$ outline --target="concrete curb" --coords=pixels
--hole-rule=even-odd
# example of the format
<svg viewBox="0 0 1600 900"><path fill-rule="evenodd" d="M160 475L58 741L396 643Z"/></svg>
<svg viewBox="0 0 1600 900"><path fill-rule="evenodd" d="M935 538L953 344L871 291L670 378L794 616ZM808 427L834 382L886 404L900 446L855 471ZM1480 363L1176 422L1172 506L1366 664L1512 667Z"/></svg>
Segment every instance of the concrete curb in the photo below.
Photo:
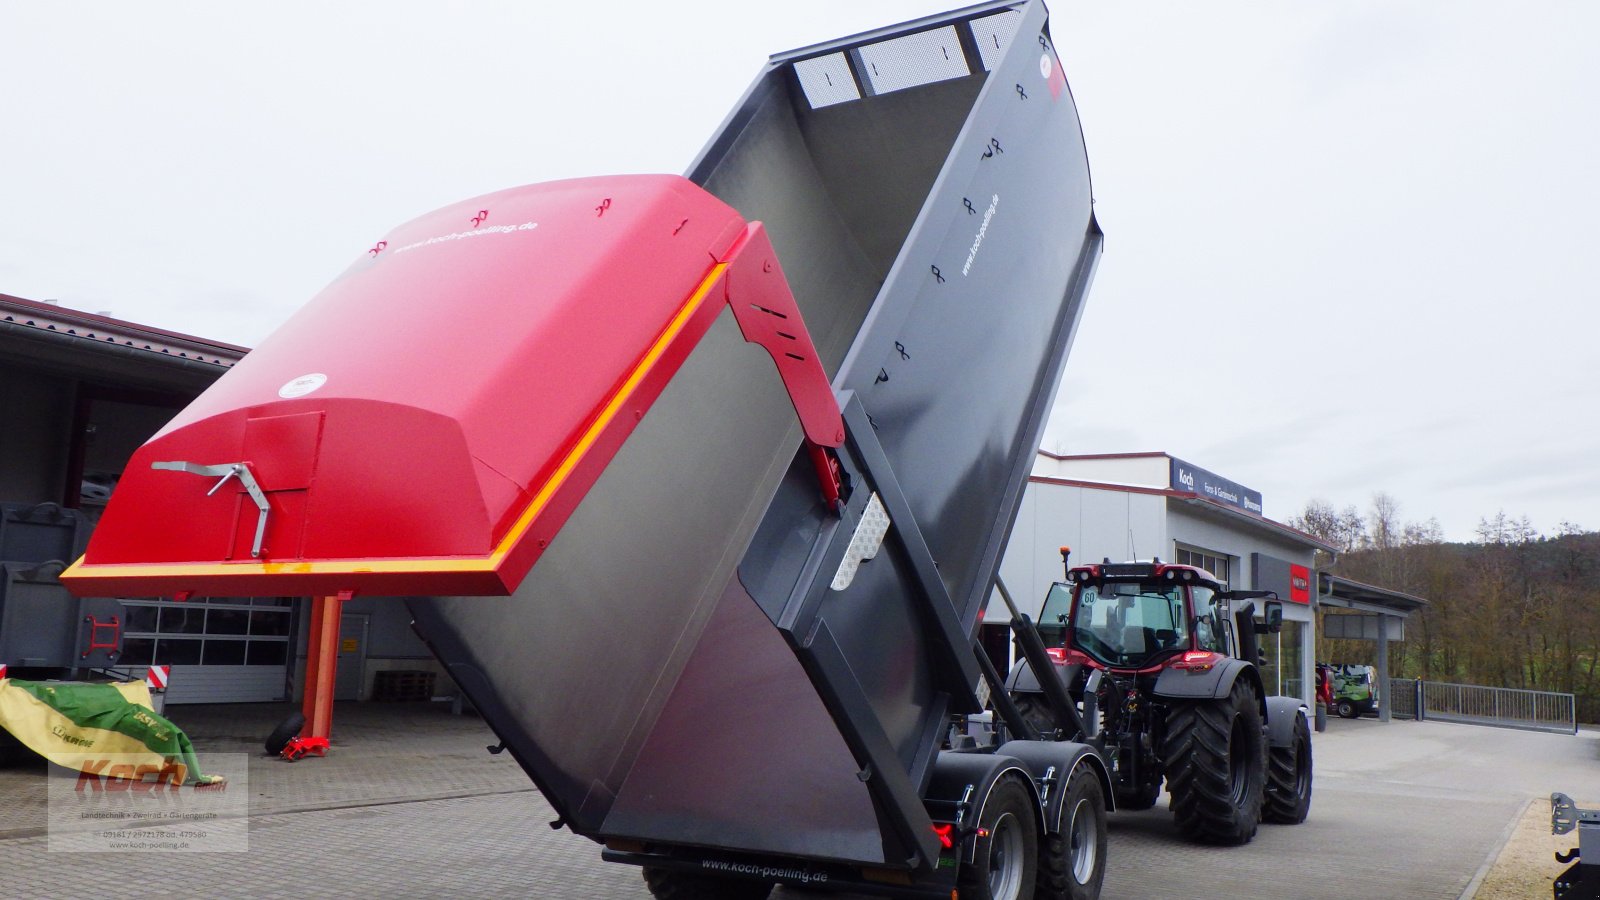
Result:
<svg viewBox="0 0 1600 900"><path fill-rule="evenodd" d="M1457 900L1471 900L1476 894L1515 833L1520 822L1537 799L1529 799L1510 820L1497 841L1459 896Z"/></svg>

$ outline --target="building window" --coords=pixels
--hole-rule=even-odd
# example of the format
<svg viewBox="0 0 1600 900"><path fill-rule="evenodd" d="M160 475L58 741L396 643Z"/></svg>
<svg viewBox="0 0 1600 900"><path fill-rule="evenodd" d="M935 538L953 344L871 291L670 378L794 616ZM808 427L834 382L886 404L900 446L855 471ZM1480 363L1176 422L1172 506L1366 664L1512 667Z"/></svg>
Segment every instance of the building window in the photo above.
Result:
<svg viewBox="0 0 1600 900"><path fill-rule="evenodd" d="M999 673L1004 677L1009 671L1012 664L1011 653L1011 634L1008 626L986 623L980 627L979 636L980 644Z"/></svg>
<svg viewBox="0 0 1600 900"><path fill-rule="evenodd" d="M1206 570L1216 577L1225 588L1230 580L1230 557L1224 554L1198 548L1176 545L1175 560L1178 564L1194 566Z"/></svg>
<svg viewBox="0 0 1600 900"><path fill-rule="evenodd" d="M1261 646L1267 662L1261 671L1265 687L1272 694L1304 698L1304 686L1302 678L1302 622L1285 621L1281 633L1264 635Z"/></svg>
<svg viewBox="0 0 1600 900"><path fill-rule="evenodd" d="M181 665L283 665L287 662L293 610L290 598L194 598L185 602L145 598L123 601L127 617L122 654L116 663L121 666Z"/></svg>

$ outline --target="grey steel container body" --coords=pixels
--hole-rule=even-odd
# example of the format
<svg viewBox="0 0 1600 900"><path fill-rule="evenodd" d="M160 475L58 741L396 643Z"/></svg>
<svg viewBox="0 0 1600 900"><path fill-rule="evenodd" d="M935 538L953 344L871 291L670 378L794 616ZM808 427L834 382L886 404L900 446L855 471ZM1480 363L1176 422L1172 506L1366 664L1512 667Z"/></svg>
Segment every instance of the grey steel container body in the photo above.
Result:
<svg viewBox="0 0 1600 900"><path fill-rule="evenodd" d="M416 625L572 830L587 835L895 867L926 868L937 853L921 799L949 712L975 707L971 642L1030 468L1100 246L1079 122L1048 37L1043 4L986 5L774 57L689 172L689 177L768 229L826 369L845 404L850 439L838 456L855 489L841 510L825 507L785 394L761 352L744 344L724 312L513 597L414 599ZM892 521L882 549L842 591L829 586L872 497L878 496Z"/></svg>
<svg viewBox="0 0 1600 900"><path fill-rule="evenodd" d="M81 617L80 605L57 580L60 571L83 551L90 527L79 512L53 503L30 504L0 503L0 661L16 670L39 669L70 669L85 665L106 663L102 652L91 661L79 654L77 638Z"/></svg>

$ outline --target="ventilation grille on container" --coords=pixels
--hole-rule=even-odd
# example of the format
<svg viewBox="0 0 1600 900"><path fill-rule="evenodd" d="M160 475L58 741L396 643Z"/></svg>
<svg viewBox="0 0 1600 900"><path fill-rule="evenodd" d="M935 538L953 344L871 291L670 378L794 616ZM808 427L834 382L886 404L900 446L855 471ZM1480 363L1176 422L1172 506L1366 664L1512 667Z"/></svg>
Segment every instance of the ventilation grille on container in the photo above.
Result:
<svg viewBox="0 0 1600 900"><path fill-rule="evenodd" d="M856 48L852 53L870 94L878 95L921 85L963 77L970 73L955 27L952 25Z"/></svg>
<svg viewBox="0 0 1600 900"><path fill-rule="evenodd" d="M973 73L958 28L967 28L984 72L998 64L1013 37L1022 13L1009 10L958 24L947 25L796 62L793 67L808 102L813 109L962 77Z"/></svg>
<svg viewBox="0 0 1600 900"><path fill-rule="evenodd" d="M860 93L843 53L835 53L826 56L813 58L795 63L794 68L811 107L815 109L860 98Z"/></svg>
<svg viewBox="0 0 1600 900"><path fill-rule="evenodd" d="M1021 11L1011 10L994 15L973 20L969 23L984 69L989 72L998 63L1014 34L1021 15Z"/></svg>

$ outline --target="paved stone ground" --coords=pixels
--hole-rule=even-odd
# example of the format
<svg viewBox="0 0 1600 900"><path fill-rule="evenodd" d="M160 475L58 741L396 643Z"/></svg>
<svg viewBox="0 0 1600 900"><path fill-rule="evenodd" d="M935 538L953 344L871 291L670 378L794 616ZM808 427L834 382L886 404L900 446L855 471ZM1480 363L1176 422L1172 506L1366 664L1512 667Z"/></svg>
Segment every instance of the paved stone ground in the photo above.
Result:
<svg viewBox="0 0 1600 900"><path fill-rule="evenodd" d="M260 739L288 711L286 707L178 707L169 711L191 733L201 754L249 753L249 852L232 854L90 854L47 851L41 770L0 771L0 897L42 897L206 895L224 897L450 897L648 898L636 870L601 863L594 843L545 826L553 814L512 761L483 750L493 740L479 719L451 716L438 706L365 705L337 711L334 753L288 764L260 755ZM1448 724L1335 720L1316 740L1317 775L1311 819L1299 827L1264 826L1254 843L1238 848L1200 848L1177 839L1165 809L1113 815L1106 900L1157 896L1249 898L1454 898L1474 889L1526 805L1556 789L1581 797L1600 785L1600 733L1554 736ZM809 895L785 889L774 897L796 900Z"/></svg>
<svg viewBox="0 0 1600 900"><path fill-rule="evenodd" d="M457 796L502 791L526 791L532 785L509 755L490 755L484 748L497 741L478 717L450 715L447 704L367 704L338 704L330 755L292 763L264 755L263 739L296 708L288 704L252 704L170 707L168 716L188 733L197 748L201 768L220 754L241 755L247 762L252 814ZM46 821L45 765L0 770L0 838L42 834Z"/></svg>

